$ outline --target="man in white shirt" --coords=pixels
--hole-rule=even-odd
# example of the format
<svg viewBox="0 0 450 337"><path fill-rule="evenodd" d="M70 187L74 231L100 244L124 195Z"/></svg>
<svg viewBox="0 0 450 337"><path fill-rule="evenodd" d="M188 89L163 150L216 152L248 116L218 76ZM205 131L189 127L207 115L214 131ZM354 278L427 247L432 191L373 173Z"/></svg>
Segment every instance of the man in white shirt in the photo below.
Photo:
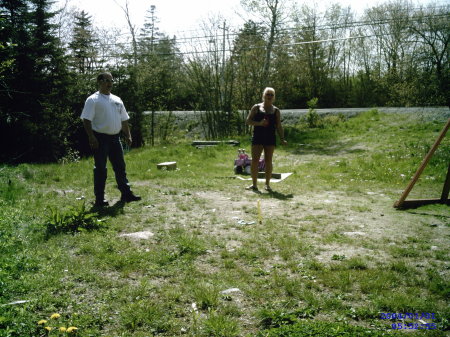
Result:
<svg viewBox="0 0 450 337"><path fill-rule="evenodd" d="M124 133L126 143L130 146L132 142L128 121L129 116L121 99L111 93L114 80L111 73L105 72L98 75L97 80L99 90L87 98L81 117L86 132L88 136L90 146L94 153L94 191L96 199L95 206L102 207L109 205L105 198L104 194L107 175L107 169L106 165L108 156L113 168L118 188L121 192L121 202L128 202L141 200L141 197L134 195L130 188L126 174L126 166L123 153L122 145L120 141L120 131Z"/></svg>

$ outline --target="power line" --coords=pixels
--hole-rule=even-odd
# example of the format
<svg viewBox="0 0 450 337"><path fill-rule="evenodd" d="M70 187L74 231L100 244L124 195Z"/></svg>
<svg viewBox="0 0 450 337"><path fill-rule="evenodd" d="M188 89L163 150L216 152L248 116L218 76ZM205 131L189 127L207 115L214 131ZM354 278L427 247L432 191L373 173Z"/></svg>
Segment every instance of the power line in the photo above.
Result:
<svg viewBox="0 0 450 337"><path fill-rule="evenodd" d="M184 36L185 34L182 33L196 32L200 33L193 36L178 37L174 35L178 43L183 43L182 41L188 40L199 39L208 39L215 38L215 35L206 35L199 30L178 31ZM376 21L370 20L361 20L349 22L348 25L354 25L377 24L377 21L381 24L391 22L399 19L384 19ZM433 10L440 9L449 8L449 6L441 5L443 6L434 6L426 7L427 10ZM289 32L293 30L298 29L298 27L287 27L289 28L280 29L279 32ZM315 28L325 30L329 27L335 27L331 24L324 25L319 25ZM236 36L241 33L234 28L234 32L229 34L231 36ZM425 16L426 17L433 17L446 16L449 14L441 14L437 15ZM416 12L422 9L421 7L411 8L411 11ZM317 17L318 21L326 19L326 15L319 17ZM336 19L344 18L344 14L336 17ZM290 23L295 25L298 22L292 21L287 23L288 24ZM132 33L128 32L120 35L129 35ZM306 29L314 27L308 26L307 25ZM409 20L406 17L405 20Z"/></svg>
<svg viewBox="0 0 450 337"><path fill-rule="evenodd" d="M319 25L315 27L309 26L303 27L300 29L297 27L286 28L283 32L300 32L319 31L345 29L351 29L368 26L379 26L398 20L394 19L379 19L381 20L369 21L370 20L362 21L355 21L337 25ZM216 41L218 39L218 35L204 35L195 37L185 38L185 40L189 40L191 45L193 44L197 46L207 42ZM354 37L344 38L325 39L312 41L306 41L303 43L297 43L283 44L284 46L291 45L322 42L343 40L348 39L354 39ZM432 15L417 17L411 17L405 20L412 23L416 22L420 19L427 18L436 18L449 16L445 14L441 14L437 15ZM124 48L132 42L120 42L115 44L109 43L101 45L104 47L114 47L118 46ZM180 55L194 54L211 53L211 50L194 51L174 53ZM175 37L175 43L183 45L189 42L180 42ZM172 39L163 38L161 39L155 39L156 44L158 42ZM239 33L228 33L229 37L237 36ZM361 37L374 37L376 35L370 36L366 35ZM164 55L164 53L160 53L159 55ZM228 49L229 53L232 50Z"/></svg>
<svg viewBox="0 0 450 337"><path fill-rule="evenodd" d="M345 23L334 24L328 24L313 26L295 27L291 27L279 30L280 34L281 33L299 32L301 28L301 32L318 31L345 29L351 29L359 27L378 25L383 25L392 22L416 22L421 19L446 17L450 15L450 14L434 14L436 15L414 16L403 19L398 19L394 18L390 19L368 20L360 21L353 21ZM213 39L217 39L217 35L203 35L201 36L196 36L181 38L175 38L176 42L180 44L192 43L193 41L198 42L208 42ZM234 32L227 34L232 37L235 36L239 36L240 32ZM155 42L165 39L162 39L156 39Z"/></svg>
<svg viewBox="0 0 450 337"><path fill-rule="evenodd" d="M311 44L338 41L348 40L363 39L375 37L380 37L393 34L382 34L384 35L376 34L370 35L364 35L336 38L325 39L309 41L294 42L290 43L276 44L272 45L275 47L279 47L294 46ZM190 55L209 54L213 53L218 54L221 50L210 51L212 50L194 50L196 51L182 52L178 52L166 53L162 52L160 53L156 52L155 55L162 56L185 55ZM267 46L251 46L253 47L241 48L240 51L246 51L258 49L265 49ZM121 58L123 54L115 54L108 56L103 57L107 59L117 58ZM223 49L227 52L233 52L233 49Z"/></svg>

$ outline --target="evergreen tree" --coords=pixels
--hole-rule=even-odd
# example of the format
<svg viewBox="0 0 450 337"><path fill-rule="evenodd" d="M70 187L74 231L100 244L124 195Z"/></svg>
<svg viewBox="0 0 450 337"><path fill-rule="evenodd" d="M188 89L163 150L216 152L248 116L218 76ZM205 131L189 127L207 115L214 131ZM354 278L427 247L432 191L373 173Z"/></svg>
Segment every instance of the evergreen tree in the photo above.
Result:
<svg viewBox="0 0 450 337"><path fill-rule="evenodd" d="M0 116L0 161L12 162L16 158L29 151L23 137L15 137L23 132L21 122L29 117L25 97L31 92L28 88L28 74L32 71L33 67L31 60L27 55L29 51L30 40L28 2L24 0L12 0L10 1L2 1L0 5L1 17L5 20L2 20L1 41L5 41L8 48L1 48L1 61L11 60L11 66L8 72L5 72L2 78L2 86L4 89L0 91L0 107L1 111ZM12 145L6 146L7 143Z"/></svg>
<svg viewBox="0 0 450 337"><path fill-rule="evenodd" d="M69 44L69 48L71 51L71 67L77 72L81 74L92 73L97 55L95 45L97 41L93 34L91 18L84 10L79 13L75 14L75 20L72 40Z"/></svg>
<svg viewBox="0 0 450 337"><path fill-rule="evenodd" d="M67 134L70 129L70 114L67 103L67 91L69 80L64 53L53 33L55 28L49 23L54 13L49 11L50 4L49 0L35 0L23 1L3 1L1 10L6 20L5 29L1 31L12 46L8 52L13 62L12 70L3 83L9 89L1 93L2 119L6 119L2 127L1 138L5 137L1 143L2 148L6 143L13 144L1 151L2 161L14 162L14 159L38 161L53 160L63 155L68 146L67 139Z"/></svg>
<svg viewBox="0 0 450 337"><path fill-rule="evenodd" d="M154 51L157 44L159 38L163 36L159 31L157 24L159 21L156 15L156 6L152 5L147 12L148 15L145 18L144 26L141 31L139 42L140 52L141 56L150 54Z"/></svg>
<svg viewBox="0 0 450 337"><path fill-rule="evenodd" d="M2 17L0 35L0 40L5 42L7 47L0 50L0 54L2 62L10 62L10 71L4 73L2 77L2 86L4 89L0 92L1 106L0 104L2 122L0 125L5 128L0 136L5 135L6 129L12 128L18 117L15 111L21 111L22 107L14 103L20 103L24 104L26 102L15 99L19 94L24 94L27 75L33 68L27 55L30 38L30 34L28 28L28 3L24 0L2 1L0 4L0 12ZM16 83L22 83L22 87L18 87Z"/></svg>

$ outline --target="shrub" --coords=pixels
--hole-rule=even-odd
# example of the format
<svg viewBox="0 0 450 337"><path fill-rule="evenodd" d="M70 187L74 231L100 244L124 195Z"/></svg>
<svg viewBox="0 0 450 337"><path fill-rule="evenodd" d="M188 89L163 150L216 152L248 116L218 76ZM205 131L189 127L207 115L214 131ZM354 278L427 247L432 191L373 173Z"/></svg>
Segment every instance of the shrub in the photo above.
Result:
<svg viewBox="0 0 450 337"><path fill-rule="evenodd" d="M310 100L307 103L309 110L306 116L306 121L309 128L315 128L320 126L321 124L321 119L319 115L316 110L318 102L318 98L314 98Z"/></svg>

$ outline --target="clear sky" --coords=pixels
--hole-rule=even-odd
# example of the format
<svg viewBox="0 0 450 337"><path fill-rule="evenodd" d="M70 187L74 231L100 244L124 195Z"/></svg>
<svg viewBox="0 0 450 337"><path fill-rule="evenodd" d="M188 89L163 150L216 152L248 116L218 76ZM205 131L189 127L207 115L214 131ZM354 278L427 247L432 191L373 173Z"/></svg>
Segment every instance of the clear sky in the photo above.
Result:
<svg viewBox="0 0 450 337"><path fill-rule="evenodd" d="M158 26L160 31L170 37L174 35L181 36L187 36L189 31L199 30L201 22L206 20L211 16L215 17L219 15L226 20L229 25L235 26L242 25L242 20L236 12L243 13L244 12L240 6L240 0L132 0L128 0L131 19L137 28L141 28L145 20L145 17L151 5L156 5L156 15L159 20ZM127 27L125 16L123 11L119 5L125 6L126 0L58 0L55 5L55 8L59 8L67 1L70 7L74 7L87 12L92 16L94 25L98 27L102 26L111 27L113 26L118 28ZM363 13L364 9L368 8L387 1L371 0L305 0L301 1L296 1L300 4L305 3L309 5L317 4L319 8L325 9L332 3L337 2L344 6L349 6L358 13ZM428 3L430 0L419 0L414 3ZM438 0L438 4L448 3L449 0Z"/></svg>

